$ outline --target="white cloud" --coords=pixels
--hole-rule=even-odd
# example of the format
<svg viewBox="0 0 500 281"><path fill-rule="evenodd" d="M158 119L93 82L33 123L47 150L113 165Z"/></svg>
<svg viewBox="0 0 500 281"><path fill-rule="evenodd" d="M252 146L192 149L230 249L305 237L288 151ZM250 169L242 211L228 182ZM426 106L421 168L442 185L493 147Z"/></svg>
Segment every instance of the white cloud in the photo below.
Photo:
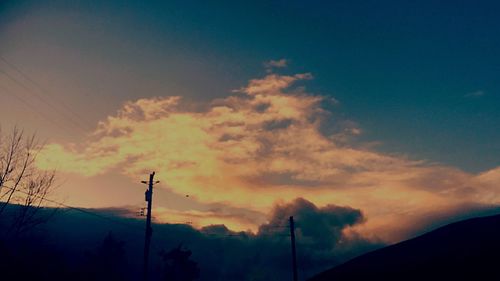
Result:
<svg viewBox="0 0 500 281"><path fill-rule="evenodd" d="M271 68L283 68L288 66L289 61L285 59L280 59L278 60L271 60L264 63L264 67L269 71L273 69Z"/></svg>
<svg viewBox="0 0 500 281"><path fill-rule="evenodd" d="M208 204L223 204L229 207L246 209L250 212L267 213L278 203L289 202L301 196L320 207L330 204L351 206L363 210L368 221L357 229L365 234L377 234L388 240L400 239L397 233L415 227L415 223L430 213L446 212L467 203L482 204L499 204L498 188L500 180L496 169L477 175L467 173L453 167L429 164L350 145L346 134L353 136L363 133L357 126L349 125L341 135L324 136L319 127L328 115L320 105L323 97L300 92L289 91L295 81L313 79L310 73L290 75L271 74L259 79L253 79L235 94L214 102L204 111L188 111L180 106L181 98L176 96L142 99L125 103L118 113L100 122L91 139L79 144L49 144L40 156L38 164L41 168L59 168L59 170L90 176L116 169L134 179L155 170L162 182L168 182L171 190L179 194L189 194L200 202ZM226 220L230 226L247 228L251 223L247 217L244 221L211 212L202 215L186 212L176 216L191 216L202 224L215 220ZM255 221L255 227L262 221Z"/></svg>

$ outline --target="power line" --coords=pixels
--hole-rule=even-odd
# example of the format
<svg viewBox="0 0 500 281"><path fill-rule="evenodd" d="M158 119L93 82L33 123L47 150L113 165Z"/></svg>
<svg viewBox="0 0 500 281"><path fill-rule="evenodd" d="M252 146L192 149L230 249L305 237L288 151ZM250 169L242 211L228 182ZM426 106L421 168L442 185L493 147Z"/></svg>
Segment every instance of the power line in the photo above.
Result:
<svg viewBox="0 0 500 281"><path fill-rule="evenodd" d="M4 70L0 70L0 73L4 74L5 76L15 83L23 88L29 93L32 95L36 96L40 101L48 106L56 112L63 117L69 122L84 132L87 132L87 129L73 119L73 117L69 115L62 111L38 93L34 91L27 86L16 78L6 71Z"/></svg>
<svg viewBox="0 0 500 281"><path fill-rule="evenodd" d="M86 123L82 121L84 118L75 112L75 111L68 107L64 101L57 99L57 97L53 95L43 87L37 82L24 72L17 66L13 63L8 60L4 57L0 55L0 60L1 60L12 68L24 78L32 84L36 86L40 91L50 96L58 101L66 110L68 112L73 115L78 119L84 123Z"/></svg>
<svg viewBox="0 0 500 281"><path fill-rule="evenodd" d="M53 120L47 115L42 111L25 100L25 99L18 95L14 92L12 92L6 88L5 87L5 86L0 85L1 88L5 90L5 92L9 92L17 99L26 106L31 109L35 112L41 117L53 125L71 135L75 137L76 137L76 135L68 130L67 129L64 125L58 123Z"/></svg>
<svg viewBox="0 0 500 281"><path fill-rule="evenodd" d="M138 228L134 227L131 225L115 219L90 211L86 209L81 208L68 205L64 203L44 197L27 193L27 192L7 186L3 185L2 184L1 188L6 188L14 192L18 192L23 194L26 195L33 196L38 199L69 209L81 212L86 214L89 215L110 221L130 228L136 230L134 231L139 231L143 232ZM6 202L3 204L7 204Z"/></svg>
<svg viewBox="0 0 500 281"><path fill-rule="evenodd" d="M263 225L263 227L268 228L282 228L286 229L284 228L288 229L289 227L290 226L282 225Z"/></svg>
<svg viewBox="0 0 500 281"><path fill-rule="evenodd" d="M31 194L18 189L3 185L2 188L6 188L12 191L21 193L25 195L35 196L36 198L59 206L68 209L76 211L89 215L112 222L132 229L138 233L141 232L142 235L143 230L142 230L122 221L114 219L110 217L102 215L98 213L90 211L87 209L76 207L51 199ZM197 231L201 234L209 238L219 238L238 237L243 238L257 236L244 233L218 234L220 233L208 233L201 231ZM290 237L290 234L275 234L275 232L272 236L286 237ZM184 222L166 222L169 224L185 224L190 225L190 223Z"/></svg>
<svg viewBox="0 0 500 281"><path fill-rule="evenodd" d="M69 116L63 112L62 112L56 107L51 103L49 102L42 96L33 91L27 86L7 72L3 70L0 70L0 73L4 74L5 76L15 83L23 88L29 93L33 95L34 94L40 101L48 106L63 117L68 121L78 128L84 132L87 130L78 123L73 120L71 116Z"/></svg>
<svg viewBox="0 0 500 281"><path fill-rule="evenodd" d="M87 209L71 206L61 202L47 198L30 194L21 190L12 188L12 187L7 186L3 185L2 188L6 188L12 191L21 193L25 195L29 195L34 196L38 199L40 199L50 203L55 204L62 207L80 212L90 215L116 223L123 225L123 226L132 227L136 230L141 232L142 234L142 229L136 228L129 224L123 222L119 220L114 219L110 217L104 216L94 212L90 211ZM176 222L170 221L172 222L167 222L167 224L182 224L191 225L191 223L187 222ZM235 234L233 235L228 235L231 236L242 236L239 234ZM200 232L200 233L206 235L210 235L207 233Z"/></svg>

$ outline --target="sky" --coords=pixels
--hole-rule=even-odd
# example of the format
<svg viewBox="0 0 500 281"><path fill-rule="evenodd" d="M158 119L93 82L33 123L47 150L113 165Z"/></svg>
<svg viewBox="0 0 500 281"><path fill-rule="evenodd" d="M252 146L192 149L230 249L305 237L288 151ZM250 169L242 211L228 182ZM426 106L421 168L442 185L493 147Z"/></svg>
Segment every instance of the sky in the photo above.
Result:
<svg viewBox="0 0 500 281"><path fill-rule="evenodd" d="M154 217L159 222L191 222L196 227L222 223L234 231L247 230L256 231L272 219L275 208L305 200L321 210L342 206L360 210L363 218L342 230L349 235L394 242L423 231L443 219L470 214L477 210L499 205L500 162L500 87L496 80L500 73L500 23L496 14L500 5L494 1L306 1L219 1L215 4L204 1L0 1L0 108L2 129L18 126L35 133L47 143L36 161L39 168L58 171L59 185L55 197L71 205L87 207L124 207L133 213L145 205L142 181L154 170L160 183L155 188Z"/></svg>

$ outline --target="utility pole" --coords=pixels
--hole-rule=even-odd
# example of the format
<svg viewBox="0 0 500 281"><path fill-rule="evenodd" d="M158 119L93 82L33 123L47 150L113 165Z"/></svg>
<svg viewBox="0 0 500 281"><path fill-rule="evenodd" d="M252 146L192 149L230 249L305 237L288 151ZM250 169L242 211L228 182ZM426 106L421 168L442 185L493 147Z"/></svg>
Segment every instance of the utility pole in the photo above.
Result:
<svg viewBox="0 0 500 281"><path fill-rule="evenodd" d="M149 254L152 232L151 221L153 190L153 185L160 182L159 181L153 182L153 179L156 172L152 172L149 177L149 182L141 181L141 183L148 184L148 188L145 193L145 201L148 202L147 209L146 228L145 233L144 256L143 280L148 281L148 268Z"/></svg>
<svg viewBox="0 0 500 281"><path fill-rule="evenodd" d="M289 219L290 223L290 231L291 239L292 259L293 279L293 281L298 281L297 266L296 255L295 236L295 228L293 215L292 217L291 215Z"/></svg>

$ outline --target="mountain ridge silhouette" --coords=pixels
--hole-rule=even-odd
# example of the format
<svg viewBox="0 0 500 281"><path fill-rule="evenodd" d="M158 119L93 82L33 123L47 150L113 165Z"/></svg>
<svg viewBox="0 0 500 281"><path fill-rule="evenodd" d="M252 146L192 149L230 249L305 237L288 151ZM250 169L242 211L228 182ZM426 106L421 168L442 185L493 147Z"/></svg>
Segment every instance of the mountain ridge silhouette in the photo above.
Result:
<svg viewBox="0 0 500 281"><path fill-rule="evenodd" d="M308 279L309 281L378 280L500 280L500 215L489 216L473 218L449 224L414 238L361 255L353 259Z"/></svg>

